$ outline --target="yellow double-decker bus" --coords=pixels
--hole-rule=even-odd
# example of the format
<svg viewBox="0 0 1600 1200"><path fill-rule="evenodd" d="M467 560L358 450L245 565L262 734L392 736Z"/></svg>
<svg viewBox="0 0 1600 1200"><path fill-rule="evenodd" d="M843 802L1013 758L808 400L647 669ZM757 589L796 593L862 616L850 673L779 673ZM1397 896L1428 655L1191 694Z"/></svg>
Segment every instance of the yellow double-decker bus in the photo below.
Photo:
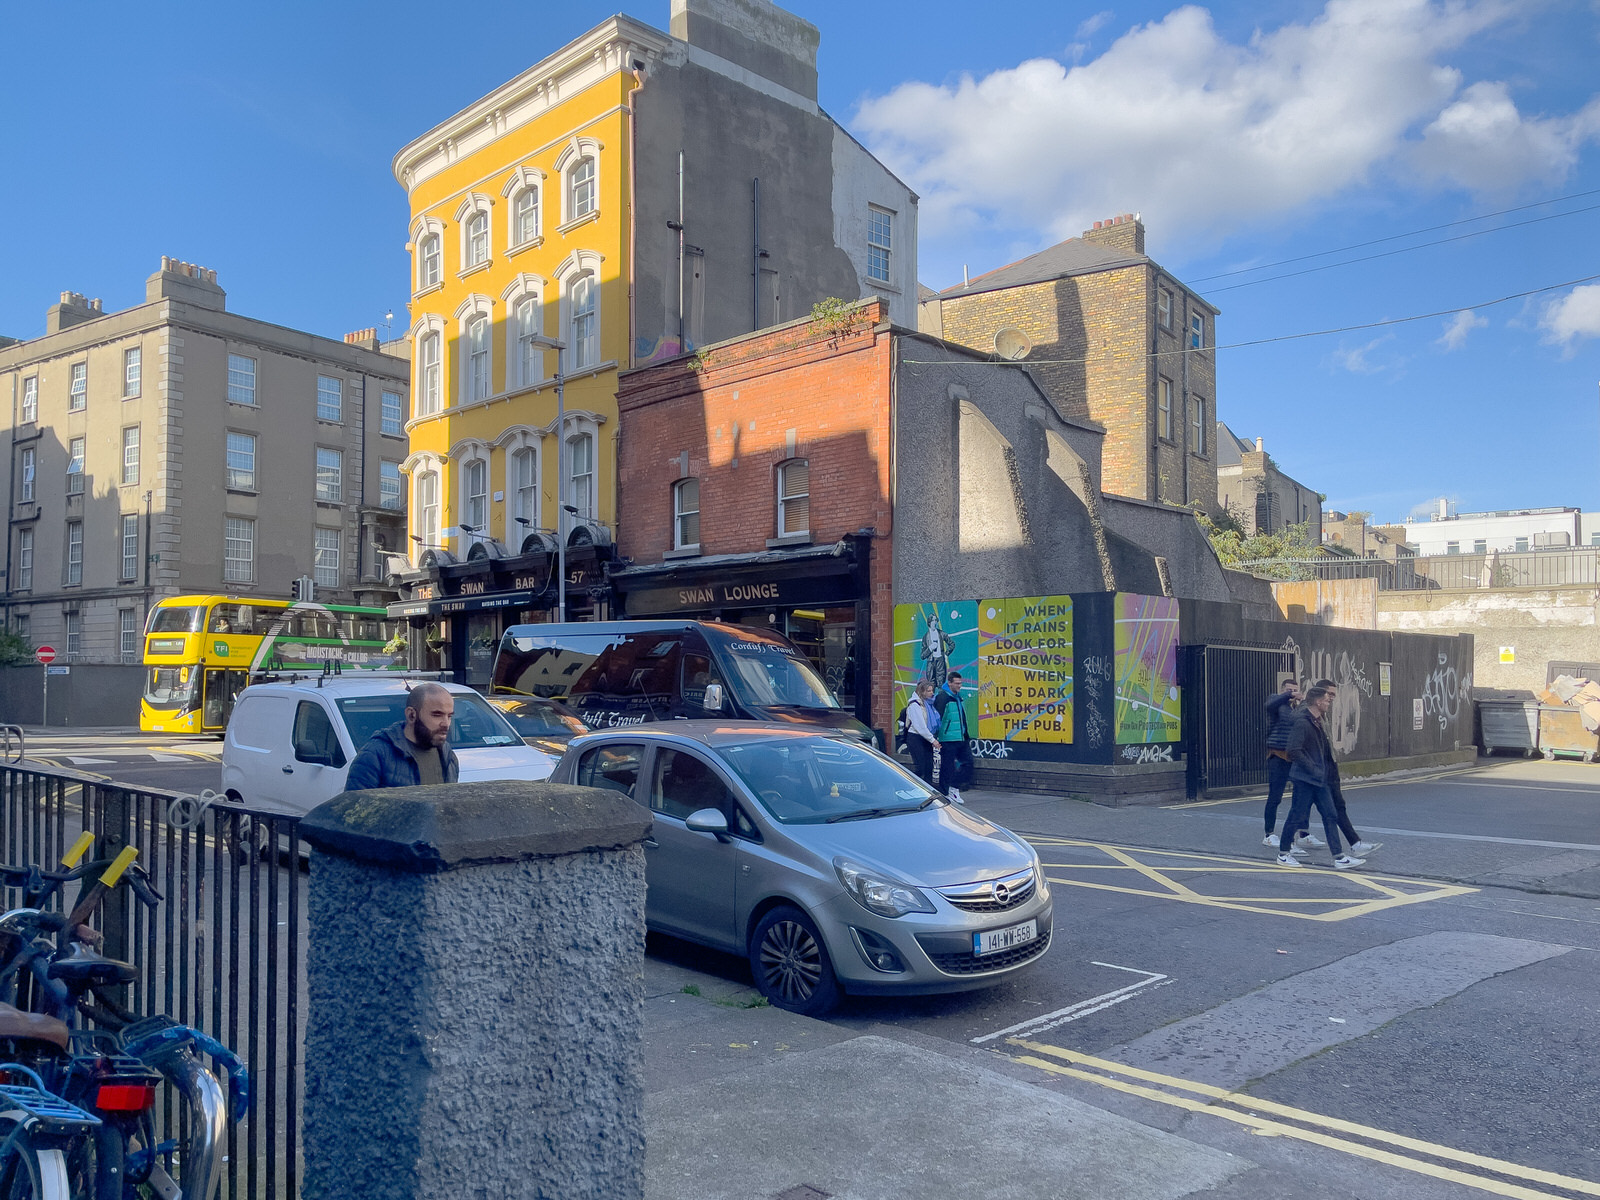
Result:
<svg viewBox="0 0 1600 1200"><path fill-rule="evenodd" d="M219 733L225 728L237 694L262 672L321 668L326 661L367 668L403 668L405 651L394 641L394 628L384 609L221 595L191 595L162 599L150 610L145 631L144 658L146 681L140 707L140 726L143 731L171 733Z"/></svg>

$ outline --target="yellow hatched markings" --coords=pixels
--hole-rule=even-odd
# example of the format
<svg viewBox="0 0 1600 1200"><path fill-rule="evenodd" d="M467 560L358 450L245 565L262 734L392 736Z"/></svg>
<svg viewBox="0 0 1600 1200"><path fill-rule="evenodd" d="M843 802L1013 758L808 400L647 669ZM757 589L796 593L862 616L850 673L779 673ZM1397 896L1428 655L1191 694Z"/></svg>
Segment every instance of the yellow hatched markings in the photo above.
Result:
<svg viewBox="0 0 1600 1200"><path fill-rule="evenodd" d="M1311 867L1290 868L1251 859L1186 852L1144 849L1063 838L1032 837L1051 883L1269 915L1287 916L1322 922L1341 921L1405 905L1473 893L1475 888L1375 875L1361 870L1343 872ZM1256 883L1283 884L1286 893L1279 895L1229 895L1223 884L1249 876ZM1084 877L1096 873L1130 873L1154 886L1102 881ZM1084 850L1104 861L1052 861L1067 856L1049 851ZM1214 887L1206 892L1175 877L1184 875L1205 875L1213 881ZM1307 884L1321 894L1304 895Z"/></svg>
<svg viewBox="0 0 1600 1200"><path fill-rule="evenodd" d="M1300 1109L1223 1088L1164 1075L1021 1038L1009 1038L1008 1044L1033 1053L1013 1056L1013 1060L1056 1075L1070 1077L1200 1114L1214 1116L1245 1126L1257 1135L1289 1137L1421 1174L1519 1200L1550 1200L1555 1194L1522 1185L1535 1184L1590 1196L1600 1196L1600 1184L1463 1150ZM1506 1177L1500 1180L1461 1169L1467 1167Z"/></svg>

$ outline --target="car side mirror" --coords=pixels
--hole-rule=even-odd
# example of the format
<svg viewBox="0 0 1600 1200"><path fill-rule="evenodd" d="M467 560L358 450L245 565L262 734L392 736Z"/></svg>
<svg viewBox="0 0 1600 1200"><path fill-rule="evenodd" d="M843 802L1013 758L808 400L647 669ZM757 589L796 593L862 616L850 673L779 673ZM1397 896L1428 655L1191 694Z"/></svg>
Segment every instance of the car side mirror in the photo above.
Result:
<svg viewBox="0 0 1600 1200"><path fill-rule="evenodd" d="M713 712L718 712L722 711L724 703L723 685L714 682L706 685L702 705L705 710Z"/></svg>
<svg viewBox="0 0 1600 1200"><path fill-rule="evenodd" d="M691 813L686 819L686 828L693 832L713 834L720 841L728 841L728 824L725 816L719 809L705 808Z"/></svg>

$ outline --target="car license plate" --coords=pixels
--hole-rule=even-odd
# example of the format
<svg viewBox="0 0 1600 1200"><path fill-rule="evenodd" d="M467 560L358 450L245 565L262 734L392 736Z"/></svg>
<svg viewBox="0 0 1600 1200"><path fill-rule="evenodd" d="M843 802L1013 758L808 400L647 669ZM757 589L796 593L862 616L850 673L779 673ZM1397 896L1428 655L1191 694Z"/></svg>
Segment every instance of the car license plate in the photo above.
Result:
<svg viewBox="0 0 1600 1200"><path fill-rule="evenodd" d="M1035 940L1037 936L1037 924L1034 919L1024 923L999 929L973 934L973 953L976 958L1004 951Z"/></svg>

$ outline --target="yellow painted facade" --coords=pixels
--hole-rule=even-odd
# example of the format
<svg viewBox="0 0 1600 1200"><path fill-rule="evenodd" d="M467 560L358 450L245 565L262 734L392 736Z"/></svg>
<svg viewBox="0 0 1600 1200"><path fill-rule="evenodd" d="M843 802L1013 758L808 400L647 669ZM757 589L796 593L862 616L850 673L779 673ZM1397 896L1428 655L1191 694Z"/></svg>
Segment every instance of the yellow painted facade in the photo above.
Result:
<svg viewBox="0 0 1600 1200"><path fill-rule="evenodd" d="M616 373L629 365L630 91L635 85L631 52L612 41L596 53L579 42L564 49L547 85L522 76L400 151L394 167L411 200L408 245L412 271L413 395L406 474L413 563L431 546L465 559L475 540L493 537L515 556L530 532L557 528L557 350L536 346L528 334L564 342L568 501L581 511L568 522L591 518L615 528Z"/></svg>

